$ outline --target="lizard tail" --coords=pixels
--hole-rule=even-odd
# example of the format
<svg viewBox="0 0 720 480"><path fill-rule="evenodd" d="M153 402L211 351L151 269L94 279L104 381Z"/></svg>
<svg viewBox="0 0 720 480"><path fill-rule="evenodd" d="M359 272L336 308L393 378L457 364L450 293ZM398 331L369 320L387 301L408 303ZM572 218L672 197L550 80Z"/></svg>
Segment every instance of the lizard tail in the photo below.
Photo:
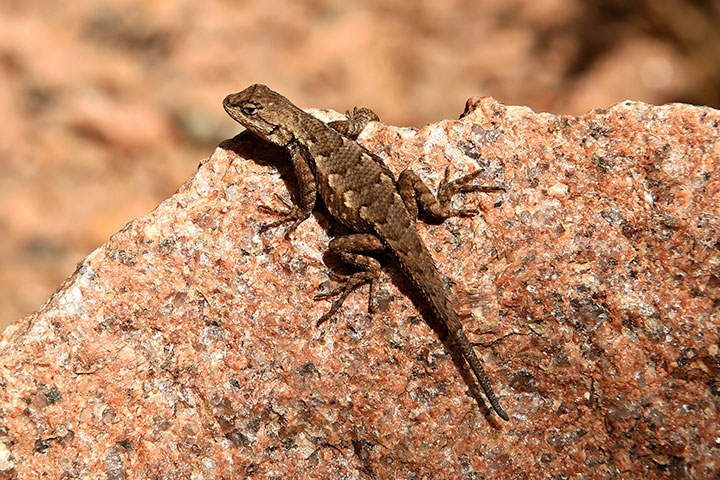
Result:
<svg viewBox="0 0 720 480"><path fill-rule="evenodd" d="M443 320L454 342L459 348L474 373L488 400L495 411L503 420L509 420L509 417L499 403L483 367L481 362L475 353L472 345L465 334L455 311L446 299L435 295L429 295L430 298L426 299L430 305L435 315Z"/></svg>
<svg viewBox="0 0 720 480"><path fill-rule="evenodd" d="M418 244L408 249L408 243L413 241L408 237L404 243L404 248L394 248L402 269L431 307L433 314L445 324L452 339L459 348L472 370L484 392L486 397L497 414L505 421L510 419L499 403L484 369L471 344L465 334L456 312L450 303L441 277L428 251L418 238ZM406 252L415 252L410 255Z"/></svg>
<svg viewBox="0 0 720 480"><path fill-rule="evenodd" d="M496 413L504 420L508 421L509 417L499 403L493 390L489 380L479 359L475 354L473 348L462 329L453 330L449 328L451 334L453 339L460 348L466 360L469 364L484 391L486 396Z"/></svg>

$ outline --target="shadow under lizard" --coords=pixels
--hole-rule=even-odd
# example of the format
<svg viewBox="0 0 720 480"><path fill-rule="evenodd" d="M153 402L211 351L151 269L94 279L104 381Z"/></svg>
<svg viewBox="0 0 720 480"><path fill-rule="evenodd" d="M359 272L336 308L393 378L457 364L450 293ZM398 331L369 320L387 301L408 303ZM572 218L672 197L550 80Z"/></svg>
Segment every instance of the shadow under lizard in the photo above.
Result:
<svg viewBox="0 0 720 480"><path fill-rule="evenodd" d="M469 183L479 175L477 171L453 181L448 181L448 169L435 197L418 175L410 169L405 170L396 178L382 160L354 141L367 123L379 119L371 110L356 108L347 114L348 120L325 123L295 106L286 98L263 85L255 84L240 92L228 95L223 102L224 109L231 117L257 136L283 148L288 152L298 183L299 193L294 204L283 211L263 206L263 210L282 215L281 219L266 225L263 230L290 222L288 233L310 216L319 195L332 217L357 233L333 238L328 246L342 261L357 269L336 288L315 298L336 297L328 311L319 319L318 324L333 315L352 291L363 284L370 283L370 306L382 266L371 254L386 252L397 261L401 270L430 306L432 312L446 327L448 333L470 366L496 413L505 420L509 418L498 402L480 361L476 355L449 300L448 292L429 252L416 230L418 208L440 221L452 216L470 216L479 213L474 209L454 209L449 205L453 195L463 192L503 190L499 187L478 186Z"/></svg>

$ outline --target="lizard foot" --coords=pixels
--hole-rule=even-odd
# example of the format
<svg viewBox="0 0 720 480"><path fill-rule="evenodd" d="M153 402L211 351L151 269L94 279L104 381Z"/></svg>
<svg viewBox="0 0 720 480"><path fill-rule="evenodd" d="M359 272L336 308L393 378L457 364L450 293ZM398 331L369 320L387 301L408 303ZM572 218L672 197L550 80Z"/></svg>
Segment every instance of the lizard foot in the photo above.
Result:
<svg viewBox="0 0 720 480"><path fill-rule="evenodd" d="M370 290L368 304L368 312L372 314L374 310L373 301L377 285L378 277L377 272L365 271L361 271L348 276L337 286L329 291L315 295L314 300L320 300L332 297L338 297L334 299L330 309L319 318L316 325L319 326L334 315L347 298L349 294L362 285L370 283Z"/></svg>
<svg viewBox="0 0 720 480"><path fill-rule="evenodd" d="M449 167L445 169L443 180L439 184L437 199L443 205L448 205L447 210L448 216L472 216L476 215L481 211L477 208L464 208L456 209L448 207L453 196L459 193L480 192L505 191L504 187L481 185L474 185L470 183L483 172L478 170L452 181L449 180Z"/></svg>
<svg viewBox="0 0 720 480"><path fill-rule="evenodd" d="M272 214L281 216L282 218L272 222L264 224L260 228L260 232L262 233L270 229L284 224L292 222L289 227L285 230L285 236L289 235L301 223L309 217L311 212L294 205L280 195L276 195L276 198L282 202L287 207L284 209L280 209L263 205L259 205L258 208L263 211Z"/></svg>
<svg viewBox="0 0 720 480"><path fill-rule="evenodd" d="M352 110L349 110L345 113L347 120L340 120L329 122L328 125L329 126L340 133L352 139L356 139L368 123L372 121L379 121L378 116L371 110L367 108L361 108L356 107Z"/></svg>
<svg viewBox="0 0 720 480"><path fill-rule="evenodd" d="M385 248L381 240L373 234L357 233L334 238L329 244L330 250L338 256L343 262L359 271L348 276L340 277L339 285L328 292L314 296L316 300L332 297L337 297L333 302L329 310L318 321L318 325L322 323L335 313L352 291L364 284L370 283L370 290L368 312L373 313L374 299L378 279L380 278L381 264L368 254L382 252Z"/></svg>

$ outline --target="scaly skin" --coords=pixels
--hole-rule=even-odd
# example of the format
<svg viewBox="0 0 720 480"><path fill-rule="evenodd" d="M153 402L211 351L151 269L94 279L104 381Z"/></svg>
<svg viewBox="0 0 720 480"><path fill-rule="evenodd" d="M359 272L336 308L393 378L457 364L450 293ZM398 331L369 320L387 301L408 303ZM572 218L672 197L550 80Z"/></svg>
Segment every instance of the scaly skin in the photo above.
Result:
<svg viewBox="0 0 720 480"><path fill-rule="evenodd" d="M380 263L366 253L389 252L397 261L401 269L425 299L436 317L444 323L449 334L471 367L493 408L502 419L508 420L493 391L481 363L464 333L456 312L449 302L448 292L430 254L416 230L418 206L431 216L441 219L456 215L473 215L475 210L455 210L450 208L450 199L454 193L502 189L469 185L478 173L468 175L452 182L442 181L437 200L414 172L406 170L396 180L383 161L350 138L357 135L368 121L377 120L375 114L366 109L356 109L348 115L348 122L333 122L329 125L296 107L286 98L263 85L256 84L224 98L223 106L229 115L256 135L288 150L298 182L300 194L296 205L283 212L265 207L268 211L284 214L284 218L270 224L265 228L291 221L289 232L310 216L318 194L334 218L358 233L333 239L329 246L342 260L357 268L358 272L349 276L341 287L321 297L338 296L320 322L335 313L350 292L364 283L371 283L371 297L380 272Z"/></svg>

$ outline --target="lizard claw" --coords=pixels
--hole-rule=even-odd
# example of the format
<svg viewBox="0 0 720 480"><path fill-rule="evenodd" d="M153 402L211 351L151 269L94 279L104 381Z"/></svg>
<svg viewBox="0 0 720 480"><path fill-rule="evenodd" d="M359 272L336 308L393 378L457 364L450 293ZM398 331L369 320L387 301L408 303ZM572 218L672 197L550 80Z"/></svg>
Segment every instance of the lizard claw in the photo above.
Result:
<svg viewBox="0 0 720 480"><path fill-rule="evenodd" d="M477 170L452 181L449 180L449 165L445 170L443 179L441 181L438 190L438 198L448 203L452 197L458 193L481 192L506 191L503 187L498 186L476 185L470 183L481 174L483 170ZM468 207L470 208L450 209L448 213L452 216L474 216L481 212L479 208Z"/></svg>
<svg viewBox="0 0 720 480"><path fill-rule="evenodd" d="M276 194L274 195L279 201L285 205L286 209L280 209L273 207L265 205L259 205L258 208L263 211L272 214L286 216L290 214L294 207L292 203L280 195Z"/></svg>
<svg viewBox="0 0 720 480"><path fill-rule="evenodd" d="M327 292L320 293L314 296L314 300L320 300L332 297L336 297L329 310L322 315L315 324L319 326L335 314L351 292L366 283L370 283L370 293L368 307L368 311L372 314L374 310L373 303L373 298L376 288L376 284L378 279L376 275L370 272L358 272L346 277L344 281Z"/></svg>
<svg viewBox="0 0 720 480"><path fill-rule="evenodd" d="M287 208L285 209L280 209L264 205L259 205L258 208L263 211L272 214L281 216L282 218L272 222L265 224L260 227L260 232L262 233L270 229L286 223L292 222L290 226L285 230L285 236L289 235L301 223L310 216L310 212L307 212L296 206L283 197L276 194L275 197L283 203Z"/></svg>

